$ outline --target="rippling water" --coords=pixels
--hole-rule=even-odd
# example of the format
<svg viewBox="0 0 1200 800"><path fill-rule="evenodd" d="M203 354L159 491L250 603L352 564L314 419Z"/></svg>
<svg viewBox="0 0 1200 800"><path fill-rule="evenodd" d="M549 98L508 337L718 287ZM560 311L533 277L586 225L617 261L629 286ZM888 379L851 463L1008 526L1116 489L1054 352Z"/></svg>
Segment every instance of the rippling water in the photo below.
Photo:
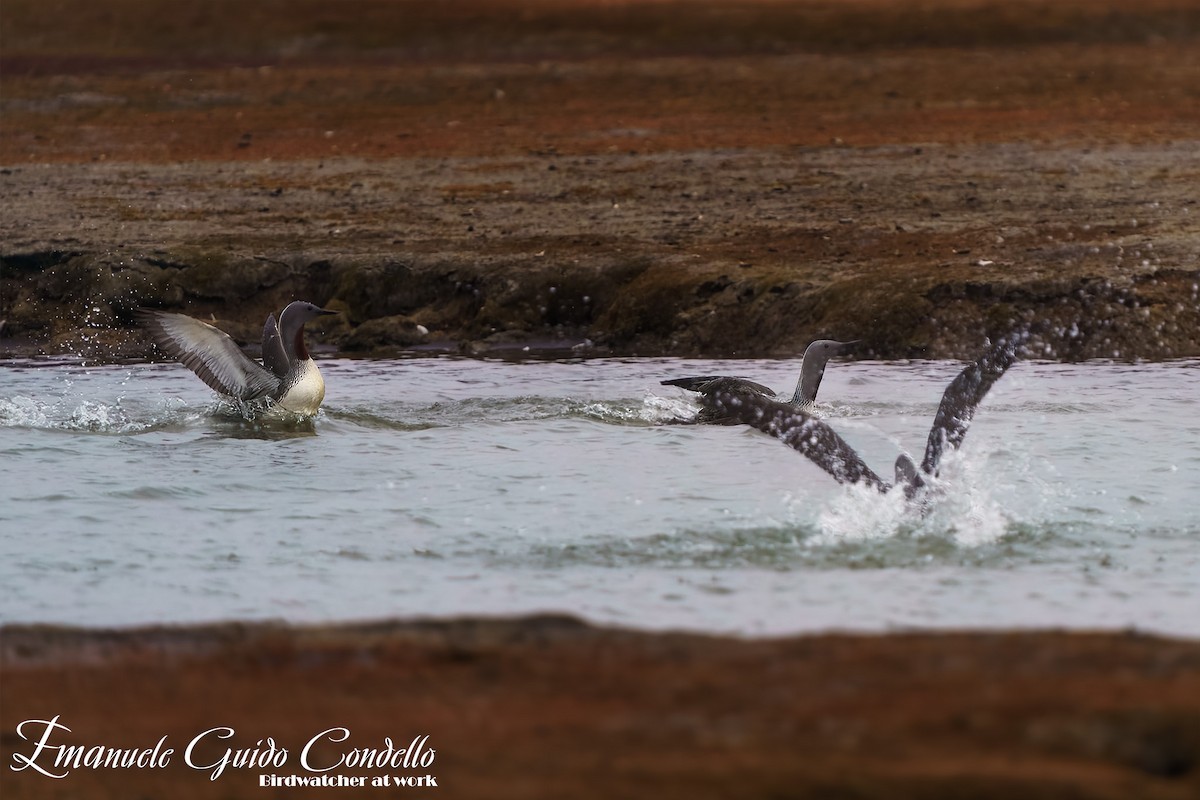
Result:
<svg viewBox="0 0 1200 800"><path fill-rule="evenodd" d="M661 424L693 409L685 392L657 384L663 377L737 373L790 391L799 362L630 359L516 362L439 357L404 360L321 360L328 387L325 409L309 425L244 420L177 364L90 366L63 360L0 361L0 620L105 625L262 618L304 621L555 610L626 625L760 634L826 629L1023 626L1124 627L1200 636L1200 360L1133 365L1020 363L995 387L981 408L962 451L945 465L943 492L924 517L906 507L901 497L840 486L798 454L751 429ZM961 366L954 362L832 363L822 389L821 413L885 476L900 449L919 454L941 391Z"/></svg>

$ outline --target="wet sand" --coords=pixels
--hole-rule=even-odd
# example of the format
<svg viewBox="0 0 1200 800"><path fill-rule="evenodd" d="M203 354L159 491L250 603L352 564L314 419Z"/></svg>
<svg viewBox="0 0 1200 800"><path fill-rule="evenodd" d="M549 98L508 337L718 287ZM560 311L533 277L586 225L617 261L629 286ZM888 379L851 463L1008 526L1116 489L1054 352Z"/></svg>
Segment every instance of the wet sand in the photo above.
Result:
<svg viewBox="0 0 1200 800"><path fill-rule="evenodd" d="M1191 798L1200 790L1200 644L1133 634L1045 633L898 633L886 636L833 635L751 640L594 628L565 617L538 617L513 620L472 619L313 627L231 624L217 626L108 632L10 627L3 630L3 758L33 750L13 734L17 721L57 714L73 733L57 735L58 743L148 748L165 735L177 751L167 768L135 770L77 769L60 781L27 772L4 774L5 797L214 797L291 796L302 791L259 788L259 774L308 775L299 765L304 743L331 727L346 727L351 738L315 748L309 764L327 766L355 747L381 748L389 736L401 747L426 734L435 759L426 768L387 770L338 768L330 776L434 775L438 788L416 796L477 798L756 797L960 798L964 797ZM182 761L189 740L216 725L236 729L235 738L197 749L193 764L212 765L225 747L252 748L268 735L290 755L281 769L229 769L215 781ZM365 789L355 796L376 796L394 789Z"/></svg>

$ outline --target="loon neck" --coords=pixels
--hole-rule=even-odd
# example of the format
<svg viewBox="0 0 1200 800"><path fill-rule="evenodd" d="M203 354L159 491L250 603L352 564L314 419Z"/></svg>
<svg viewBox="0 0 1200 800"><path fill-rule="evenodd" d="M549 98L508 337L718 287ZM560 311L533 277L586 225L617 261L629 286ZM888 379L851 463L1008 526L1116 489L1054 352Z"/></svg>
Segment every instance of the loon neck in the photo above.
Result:
<svg viewBox="0 0 1200 800"><path fill-rule="evenodd" d="M791 402L792 405L801 406L809 406L814 405L826 365L824 362L816 363L811 359L806 359L802 365L801 374L796 386Z"/></svg>
<svg viewBox="0 0 1200 800"><path fill-rule="evenodd" d="M309 359L310 355L305 345L304 338L303 327L297 327L292 345L294 361L304 361Z"/></svg>

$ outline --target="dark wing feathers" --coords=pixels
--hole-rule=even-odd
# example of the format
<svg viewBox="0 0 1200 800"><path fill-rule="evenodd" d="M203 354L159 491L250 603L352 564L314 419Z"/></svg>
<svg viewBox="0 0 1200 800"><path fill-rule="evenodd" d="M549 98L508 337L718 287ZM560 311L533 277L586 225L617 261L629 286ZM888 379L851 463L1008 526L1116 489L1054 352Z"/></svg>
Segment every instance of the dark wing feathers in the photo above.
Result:
<svg viewBox="0 0 1200 800"><path fill-rule="evenodd" d="M702 405L705 410L740 424L746 424L778 439L807 457L841 483L865 483L885 492L890 486L868 467L855 450L826 423L792 406L758 394L717 389L703 396Z"/></svg>
<svg viewBox="0 0 1200 800"><path fill-rule="evenodd" d="M677 386L686 390L701 393L707 393L721 389L732 391L743 391L756 393L769 397L775 397L775 392L770 388L747 379L726 377L705 376L673 379L662 381L661 385Z"/></svg>
<svg viewBox="0 0 1200 800"><path fill-rule="evenodd" d="M735 378L689 378L664 381L664 385L676 385L702 394L702 415L733 424L746 424L778 439L806 456L841 483L865 483L882 491L890 488L832 428L822 421L789 404L776 401L763 386ZM980 359L964 368L945 390L930 431L921 470L926 474L935 475L946 448L956 449L961 445L977 408L991 388L1017 360L1017 353L1031 334L1024 332L998 340ZM910 495L923 483L910 458L901 456L896 465L897 479L905 482Z"/></svg>
<svg viewBox="0 0 1200 800"><path fill-rule="evenodd" d="M930 431L921 468L926 474L936 475L939 463L946 449L957 449L961 444L968 430L975 411L990 389L1017 359L1017 340L1005 338L999 340L977 361L967 366L952 381L944 392Z"/></svg>
<svg viewBox="0 0 1200 800"><path fill-rule="evenodd" d="M662 381L662 385L674 385L689 391L697 392L706 397L718 392L722 392L735 396L774 398L774 393L770 388L744 378L711 376L673 379ZM737 420L724 414L707 404L702 403L701 409L696 417L695 422L705 424L738 424Z"/></svg>
<svg viewBox="0 0 1200 800"><path fill-rule="evenodd" d="M262 358L264 366L281 379L285 377L291 368L276 319L273 314L268 314L264 327L262 337Z"/></svg>
<svg viewBox="0 0 1200 800"><path fill-rule="evenodd" d="M181 314L143 309L137 313L138 320L149 332L161 350L190 369L214 390L243 401L253 400L269 396L279 388L279 379L269 371L248 357L227 334L207 324Z"/></svg>

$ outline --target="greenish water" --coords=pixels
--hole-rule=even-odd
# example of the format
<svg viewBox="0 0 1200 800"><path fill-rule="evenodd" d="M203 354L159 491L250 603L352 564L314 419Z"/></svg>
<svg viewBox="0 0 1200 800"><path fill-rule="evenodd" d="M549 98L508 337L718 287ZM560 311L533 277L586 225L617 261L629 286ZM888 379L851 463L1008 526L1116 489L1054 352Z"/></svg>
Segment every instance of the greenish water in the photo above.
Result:
<svg viewBox="0 0 1200 800"><path fill-rule="evenodd" d="M662 424L692 409L686 393L657 384L663 378L700 374L741 374L782 389L794 386L796 362L626 359L504 361L433 357L407 360L321 360L328 388L324 411L307 426L245 421L180 366L149 364L86 366L71 360L0 361L0 621L117 625L226 619L332 620L551 610L624 625L762 634L831 629L879 630L900 627L1127 627L1200 636L1200 362L1056 364L1032 362L1016 365L983 403L962 451L945 466L943 492L923 517L899 498L840 486L795 452L750 429ZM953 362L831 364L821 393L823 415L884 475L900 449L919 454L941 391L961 366Z"/></svg>

